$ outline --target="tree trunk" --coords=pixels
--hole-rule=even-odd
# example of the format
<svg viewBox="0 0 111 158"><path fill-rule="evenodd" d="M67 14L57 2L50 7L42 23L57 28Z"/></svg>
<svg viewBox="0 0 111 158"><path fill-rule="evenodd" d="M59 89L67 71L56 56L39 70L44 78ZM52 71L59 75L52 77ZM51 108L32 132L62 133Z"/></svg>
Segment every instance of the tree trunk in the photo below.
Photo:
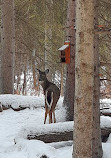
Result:
<svg viewBox="0 0 111 158"><path fill-rule="evenodd" d="M62 64L61 67L61 85L60 90L60 94L63 98L63 86L64 88L63 84L64 80L63 82L64 78L64 64Z"/></svg>
<svg viewBox="0 0 111 158"><path fill-rule="evenodd" d="M37 90L38 89L36 85L37 84L36 75L35 60L35 50L33 50L32 57L32 67L33 79L33 85L35 90Z"/></svg>
<svg viewBox="0 0 111 158"><path fill-rule="evenodd" d="M75 73L75 101L74 122L74 140L73 157L76 158L92 158L92 143L93 139L92 135L93 131L92 125L93 127L93 105L94 85L94 35L94 0L87 0L83 1L79 0L76 0L76 48Z"/></svg>
<svg viewBox="0 0 111 158"><path fill-rule="evenodd" d="M22 95L26 95L27 94L26 89L26 71L27 73L26 69L26 65L23 72L24 74L24 79L23 84Z"/></svg>
<svg viewBox="0 0 111 158"><path fill-rule="evenodd" d="M45 49L44 58L45 62L44 60L45 64L44 68L46 69L49 68L50 63L49 63L51 60L50 61L52 49L52 41L51 43L52 37L52 8L53 0L45 0L45 4L46 2L45 7Z"/></svg>
<svg viewBox="0 0 111 158"><path fill-rule="evenodd" d="M93 105L93 131L92 135L93 139L92 146L92 158L101 158L103 154L102 150L101 137L100 120L100 105L99 101L100 97L100 87L99 70L99 45L98 41L99 39L98 35L95 34L94 45L94 94L93 98L94 96ZM94 20L95 18L94 24L97 25L98 23L98 2L95 0L94 1L95 9Z"/></svg>
<svg viewBox="0 0 111 158"><path fill-rule="evenodd" d="M74 112L74 101L75 85L75 32L74 28L75 22L75 2L74 0L70 0L68 1L68 5L67 22L67 32L66 30L67 36L67 40L70 41L71 45L71 53L70 51L71 59L71 63L69 64L67 64L67 68L65 69L67 69L66 80L65 92L64 97L64 104L67 108L67 118L65 118L69 121L72 121L73 120Z"/></svg>
<svg viewBox="0 0 111 158"><path fill-rule="evenodd" d="M27 89L26 91L27 83L27 73L26 75L27 71L27 57L28 56L24 55L24 71L23 69L24 78L23 85L22 94L25 95L27 94Z"/></svg>
<svg viewBox="0 0 111 158"><path fill-rule="evenodd" d="M2 88L2 92L0 93L7 94L11 94L15 91L13 90L14 84L14 62L15 44L15 35L14 18L14 0L2 0L1 11L2 15L1 28L1 40L2 50L1 59L2 65L1 63L1 68Z"/></svg>

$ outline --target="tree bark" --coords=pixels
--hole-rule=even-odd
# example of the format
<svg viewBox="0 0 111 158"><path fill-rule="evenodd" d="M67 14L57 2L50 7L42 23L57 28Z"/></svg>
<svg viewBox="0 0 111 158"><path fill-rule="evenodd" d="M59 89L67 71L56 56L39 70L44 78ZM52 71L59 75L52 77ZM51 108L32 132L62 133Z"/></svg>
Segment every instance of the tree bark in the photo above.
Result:
<svg viewBox="0 0 111 158"><path fill-rule="evenodd" d="M49 67L50 63L49 62L51 61L50 57L51 59L52 45L52 41L51 43L52 39L52 20L53 18L52 17L53 13L52 15L52 10L53 0L45 0L45 45L44 60L45 64L44 69L47 69L51 67Z"/></svg>
<svg viewBox="0 0 111 158"><path fill-rule="evenodd" d="M93 131L92 135L93 139L92 146L92 158L102 158L103 153L102 150L101 136L100 121L100 102L99 104L100 96L100 86L99 71L99 67L100 63L99 62L99 44L98 39L99 41L99 36L95 34L94 41L94 94L93 99L94 97L93 102ZM98 1L94 0L95 11L94 14L94 25L96 26L98 23Z"/></svg>
<svg viewBox="0 0 111 158"><path fill-rule="evenodd" d="M61 81L60 94L62 97L64 96L63 89L64 86L63 85L64 80L63 82L64 78L64 64L62 64L61 67Z"/></svg>
<svg viewBox="0 0 111 158"><path fill-rule="evenodd" d="M93 127L93 105L94 85L94 47L93 49L94 43L94 0L86 0L84 1L80 0L76 0L76 49L75 70L75 101L74 122L74 138L73 157L76 158L92 158L92 143L93 139L92 135L93 131L92 125Z"/></svg>
<svg viewBox="0 0 111 158"><path fill-rule="evenodd" d="M37 89L36 85L37 81L36 78L36 74L35 61L35 56L36 55L32 56L32 69L33 77L33 81L34 89L36 90Z"/></svg>
<svg viewBox="0 0 111 158"><path fill-rule="evenodd" d="M111 1L107 0L103 0L101 1L107 3L111 5Z"/></svg>
<svg viewBox="0 0 111 158"><path fill-rule="evenodd" d="M1 70L2 88L2 92L0 93L7 94L12 94L14 91L13 86L14 88L14 62L15 44L15 34L14 17L14 0L2 0L1 11L2 15L1 28L1 44L2 48L1 61L2 62L1 66Z"/></svg>
<svg viewBox="0 0 111 158"><path fill-rule="evenodd" d="M71 61L69 65L68 63L66 68L67 70L66 78L66 82L64 98L64 104L67 108L67 116L66 120L71 121L73 120L74 114L74 101L75 85L75 32L74 28L75 22L75 2L74 0L70 0L68 1L68 5L67 22L67 29L66 31L67 37L66 37L69 42L70 40L71 48L71 53L70 51Z"/></svg>
<svg viewBox="0 0 111 158"><path fill-rule="evenodd" d="M24 79L23 84L22 95L26 95L27 94L26 90L27 92L26 88L27 82L26 78L27 78L26 74L27 70L25 65L24 69L23 74L24 72Z"/></svg>

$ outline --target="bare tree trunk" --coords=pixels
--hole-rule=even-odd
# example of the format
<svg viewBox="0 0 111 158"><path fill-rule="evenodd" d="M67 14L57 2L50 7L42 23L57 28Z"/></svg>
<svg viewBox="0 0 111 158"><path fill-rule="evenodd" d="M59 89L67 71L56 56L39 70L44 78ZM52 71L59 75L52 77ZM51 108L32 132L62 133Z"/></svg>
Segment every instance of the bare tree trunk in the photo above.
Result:
<svg viewBox="0 0 111 158"><path fill-rule="evenodd" d="M99 101L100 97L100 87L99 70L99 42L98 44L99 36L97 35L95 35L94 48L94 92L93 109L93 131L92 135L93 139L92 148L92 158L102 158L103 153L102 150L101 136L100 121L100 105ZM95 16L94 20L95 18L94 24L97 25L98 23L98 1L94 0L95 4Z"/></svg>
<svg viewBox="0 0 111 158"><path fill-rule="evenodd" d="M75 158L92 158L92 143L93 139L92 135L93 131L92 125L93 127L93 105L94 85L94 47L93 49L94 43L94 0L87 0L83 1L79 0L76 0L76 48L75 73L75 101L74 122L74 146L73 151L74 149L73 156Z"/></svg>
<svg viewBox="0 0 111 158"><path fill-rule="evenodd" d="M24 69L23 74L24 72L24 78L23 85L22 94L25 95L27 94L26 85L27 87L27 74L26 76L27 70L27 56L25 54L24 59Z"/></svg>
<svg viewBox="0 0 111 158"><path fill-rule="evenodd" d="M63 95L63 84L64 80L63 82L64 76L64 64L62 64L61 67L61 82L60 93L62 97Z"/></svg>
<svg viewBox="0 0 111 158"><path fill-rule="evenodd" d="M69 64L67 64L66 84L64 98L64 104L67 108L67 117L66 119L70 121L73 120L74 112L74 101L75 85L75 32L74 28L75 22L75 1L71 0L68 1L68 5L67 22L67 40L70 41L71 47L71 63Z"/></svg>
<svg viewBox="0 0 111 158"><path fill-rule="evenodd" d="M24 79L22 92L23 95L26 95L26 66L24 72L23 70L24 75Z"/></svg>
<svg viewBox="0 0 111 158"><path fill-rule="evenodd" d="M17 83L16 81L17 86L15 92L17 92L17 94L20 94L20 87L19 89L20 83L20 72L18 72L17 75Z"/></svg>
<svg viewBox="0 0 111 158"><path fill-rule="evenodd" d="M52 45L51 41L52 37L52 8L53 0L45 0L46 4L45 5L45 52L44 56L45 60L45 69L49 68L48 62L49 64L51 56L51 54L50 56L52 49Z"/></svg>
<svg viewBox="0 0 111 158"><path fill-rule="evenodd" d="M32 69L33 77L33 81L34 89L36 89L36 81L37 83L36 78L36 74L35 61L35 50L33 50L32 57Z"/></svg>
<svg viewBox="0 0 111 158"><path fill-rule="evenodd" d="M14 78L14 61L15 45L15 35L14 18L14 0L2 0L1 10L2 16L1 34L1 38L2 52L1 62L2 62L1 68L2 72L1 71L2 83L2 93L5 94L11 94L15 91L13 90Z"/></svg>
<svg viewBox="0 0 111 158"><path fill-rule="evenodd" d="M20 53L16 53L15 57L15 61L16 65L15 63L14 77L14 79L16 75L17 79L13 82L17 85L16 86L14 90L15 91L14 94L20 94L20 86L21 72L21 54Z"/></svg>

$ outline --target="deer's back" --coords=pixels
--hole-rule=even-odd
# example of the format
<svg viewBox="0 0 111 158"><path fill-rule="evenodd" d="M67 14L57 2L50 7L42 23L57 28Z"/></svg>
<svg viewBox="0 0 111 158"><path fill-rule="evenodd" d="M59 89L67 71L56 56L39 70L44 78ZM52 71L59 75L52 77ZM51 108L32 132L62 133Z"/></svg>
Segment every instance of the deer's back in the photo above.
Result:
<svg viewBox="0 0 111 158"><path fill-rule="evenodd" d="M56 104L60 96L60 91L58 87L54 84L50 82L49 81L49 85L46 89L46 91L53 92L54 102L55 100Z"/></svg>

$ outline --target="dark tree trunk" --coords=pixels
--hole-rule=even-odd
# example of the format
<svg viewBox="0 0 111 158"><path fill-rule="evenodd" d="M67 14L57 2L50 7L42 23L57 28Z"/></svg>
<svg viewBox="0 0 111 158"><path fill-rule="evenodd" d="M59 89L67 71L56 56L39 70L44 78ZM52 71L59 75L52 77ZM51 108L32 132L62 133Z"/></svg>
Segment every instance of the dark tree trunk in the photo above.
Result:
<svg viewBox="0 0 111 158"><path fill-rule="evenodd" d="M100 120L100 105L99 101L100 97L100 87L99 70L99 42L98 44L99 37L100 36L96 35L94 37L94 94L93 98L94 96L93 105L93 135L92 150L93 150L92 153L92 158L101 158L103 154L102 151L101 137ZM94 0L95 2L95 11L95 15L94 20L95 18L94 24L97 25L98 23L98 2L95 0Z"/></svg>
<svg viewBox="0 0 111 158"><path fill-rule="evenodd" d="M71 47L71 63L69 64L67 64L66 71L67 69L66 84L64 98L64 104L67 108L67 118L65 118L69 121L72 121L74 116L74 101L75 85L75 31L74 27L75 23L75 2L74 0L70 0L68 1L68 5L67 22L67 30L66 32L67 36L67 40L70 41Z"/></svg>
<svg viewBox="0 0 111 158"><path fill-rule="evenodd" d="M14 0L2 0L1 11L2 16L1 27L1 43L2 47L1 62L2 62L1 66L1 70L2 88L2 92L0 93L7 94L11 94L15 91L13 91L14 77L14 61L15 43L15 35L14 18Z"/></svg>

